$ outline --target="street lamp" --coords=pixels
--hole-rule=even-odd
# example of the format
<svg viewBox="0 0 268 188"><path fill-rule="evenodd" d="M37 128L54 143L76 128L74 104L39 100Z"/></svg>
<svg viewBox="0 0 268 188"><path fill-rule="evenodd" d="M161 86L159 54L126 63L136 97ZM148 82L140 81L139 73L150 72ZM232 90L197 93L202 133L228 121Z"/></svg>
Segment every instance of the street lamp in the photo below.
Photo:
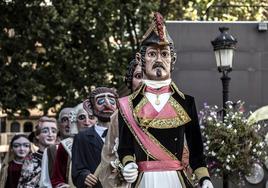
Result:
<svg viewBox="0 0 268 188"><path fill-rule="evenodd" d="M237 41L233 36L226 32L230 29L226 27L220 27L219 29L221 33L218 37L217 37L211 42L213 46L215 54L218 71L223 73L223 75L221 78L223 86L223 109L226 109L226 103L228 100L228 88L231 77L228 77L228 73L232 70L232 66L234 50L236 49L236 45ZM223 110L223 118L225 115L225 110Z"/></svg>
<svg viewBox="0 0 268 188"><path fill-rule="evenodd" d="M221 33L221 34L212 41L211 42L213 46L215 54L218 71L223 73L222 77L221 77L223 88L223 117L223 121L226 114L226 103L228 100L228 95L229 91L228 89L231 78L227 76L229 72L232 71L232 65L234 50L236 49L236 45L237 41L233 36L226 32L230 29L226 27L220 27L219 29ZM228 188L228 174L224 173L223 174L223 186L224 188Z"/></svg>

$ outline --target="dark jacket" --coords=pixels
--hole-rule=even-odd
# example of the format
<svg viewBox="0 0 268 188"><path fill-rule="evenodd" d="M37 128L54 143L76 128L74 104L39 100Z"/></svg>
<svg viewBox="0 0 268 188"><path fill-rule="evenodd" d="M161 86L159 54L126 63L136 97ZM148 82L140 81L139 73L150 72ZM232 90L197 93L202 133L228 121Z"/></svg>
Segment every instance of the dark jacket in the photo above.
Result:
<svg viewBox="0 0 268 188"><path fill-rule="evenodd" d="M72 179L75 186L81 188L86 188L86 185L84 183L86 176L91 173L93 174L98 166L101 160L101 153L103 145L103 141L102 140L95 130L94 126L93 126L89 128L88 129L81 132L74 137L74 140L72 148ZM94 187L98 188L102 187L100 183L99 183Z"/></svg>
<svg viewBox="0 0 268 188"><path fill-rule="evenodd" d="M178 90L174 84L171 87L173 92L171 96L175 99L178 104L183 108L188 115L190 117L191 121L183 125L179 126L175 128L147 128L148 132L154 136L158 141L178 159L181 160L183 151L184 143L184 134L186 137L187 143L189 150L190 154L189 159L190 165L193 170L202 169L201 167L206 167L205 159L203 153L203 144L199 124L198 118L195 105L194 98L188 95L184 95ZM125 121L120 109L121 107L119 106L120 112L118 116L119 128L119 143L118 152L120 161L126 164L133 161L133 157L128 156L135 156L136 163L137 162L149 160L155 160L150 157L147 158L147 155L143 149L136 140ZM141 89L131 95L129 99L129 105L135 109L144 97L143 87L142 85ZM206 173L203 174L205 175L201 174L202 178L208 178ZM190 184L186 187L192 187Z"/></svg>

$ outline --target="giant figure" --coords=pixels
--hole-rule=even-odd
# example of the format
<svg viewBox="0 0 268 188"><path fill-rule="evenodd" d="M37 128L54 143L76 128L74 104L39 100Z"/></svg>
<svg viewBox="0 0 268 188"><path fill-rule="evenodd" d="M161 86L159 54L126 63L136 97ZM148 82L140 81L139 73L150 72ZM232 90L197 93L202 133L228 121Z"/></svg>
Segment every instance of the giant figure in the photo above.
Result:
<svg viewBox="0 0 268 188"><path fill-rule="evenodd" d="M159 188L163 187L168 188L186 188L193 187L184 170L182 162L182 158L185 136L189 150L189 161L190 165L198 179L202 188L214 188L210 180L203 153L203 147L194 98L181 92L176 85L171 79L171 73L174 68L176 60L176 55L173 41L169 35L162 17L159 13L155 13L153 22L143 37L141 43L141 47L139 52L136 56L136 60L142 62L143 74L143 84L137 91L126 97L119 99L119 114L118 118L119 126L119 146L118 150L119 158L123 165L122 175L127 182L132 183L137 187L146 188Z"/></svg>
<svg viewBox="0 0 268 188"><path fill-rule="evenodd" d="M72 109L68 115L68 119L70 120L70 125L69 129L70 137L62 140L61 141L57 150L54 165L51 182L53 187L54 188L75 188L72 181L71 174L72 149L73 142L73 138L78 132L79 131L83 131L95 124L97 119L89 109L87 113L83 107L83 103L80 103Z"/></svg>
<svg viewBox="0 0 268 188"><path fill-rule="evenodd" d="M115 188L113 187L122 188L127 188L131 185L123 180L121 174L121 169L122 165L119 160L117 151L118 149L118 137L119 133L118 126L118 110L111 117L111 124L106 137L101 156L101 163L95 172L95 174L99 179L103 187L108 188ZM133 59L128 65L127 70L125 77L125 82L127 86L131 93L137 89L141 83L142 79L142 72L141 65Z"/></svg>
<svg viewBox="0 0 268 188"><path fill-rule="evenodd" d="M91 93L89 98L84 103L84 107L86 111L90 114L92 108L93 114L98 118L98 122L94 125L87 129L78 133L74 138L72 149L72 179L75 186L80 188L93 187L99 188L102 187L94 173L101 160L101 152L105 138L110 122L110 117L114 112L117 108L116 100L118 96L115 90L111 88L102 87L98 87Z"/></svg>

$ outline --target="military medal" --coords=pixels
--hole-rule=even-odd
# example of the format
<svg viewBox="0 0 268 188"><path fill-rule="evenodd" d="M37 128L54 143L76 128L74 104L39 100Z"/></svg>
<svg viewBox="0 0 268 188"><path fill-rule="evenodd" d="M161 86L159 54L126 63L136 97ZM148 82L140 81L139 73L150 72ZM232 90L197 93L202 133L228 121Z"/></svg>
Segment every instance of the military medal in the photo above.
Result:
<svg viewBox="0 0 268 188"><path fill-rule="evenodd" d="M157 105L161 104L160 103L159 95L156 95L156 99L155 104Z"/></svg>
<svg viewBox="0 0 268 188"><path fill-rule="evenodd" d="M155 105L160 105L161 101L160 100L160 95L162 94L171 92L170 88L168 87L170 86L164 86L160 88L156 89L152 88L148 86L147 86L145 90L147 92L154 94L156 97L155 102L154 100Z"/></svg>

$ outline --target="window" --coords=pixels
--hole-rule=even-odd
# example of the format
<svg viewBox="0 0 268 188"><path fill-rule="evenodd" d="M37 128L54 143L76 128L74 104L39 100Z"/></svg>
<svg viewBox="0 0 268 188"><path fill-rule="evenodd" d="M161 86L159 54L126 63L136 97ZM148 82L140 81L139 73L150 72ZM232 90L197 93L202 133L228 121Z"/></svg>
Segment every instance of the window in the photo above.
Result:
<svg viewBox="0 0 268 188"><path fill-rule="evenodd" d="M25 121L23 128L23 132L32 132L33 128L33 123L28 121L26 123Z"/></svg>
<svg viewBox="0 0 268 188"><path fill-rule="evenodd" d="M20 132L20 124L19 123L15 121L16 122L12 122L11 125L11 130L9 131L14 132Z"/></svg>
<svg viewBox="0 0 268 188"><path fill-rule="evenodd" d="M6 125L5 118L0 118L0 132L2 133L6 132Z"/></svg>

